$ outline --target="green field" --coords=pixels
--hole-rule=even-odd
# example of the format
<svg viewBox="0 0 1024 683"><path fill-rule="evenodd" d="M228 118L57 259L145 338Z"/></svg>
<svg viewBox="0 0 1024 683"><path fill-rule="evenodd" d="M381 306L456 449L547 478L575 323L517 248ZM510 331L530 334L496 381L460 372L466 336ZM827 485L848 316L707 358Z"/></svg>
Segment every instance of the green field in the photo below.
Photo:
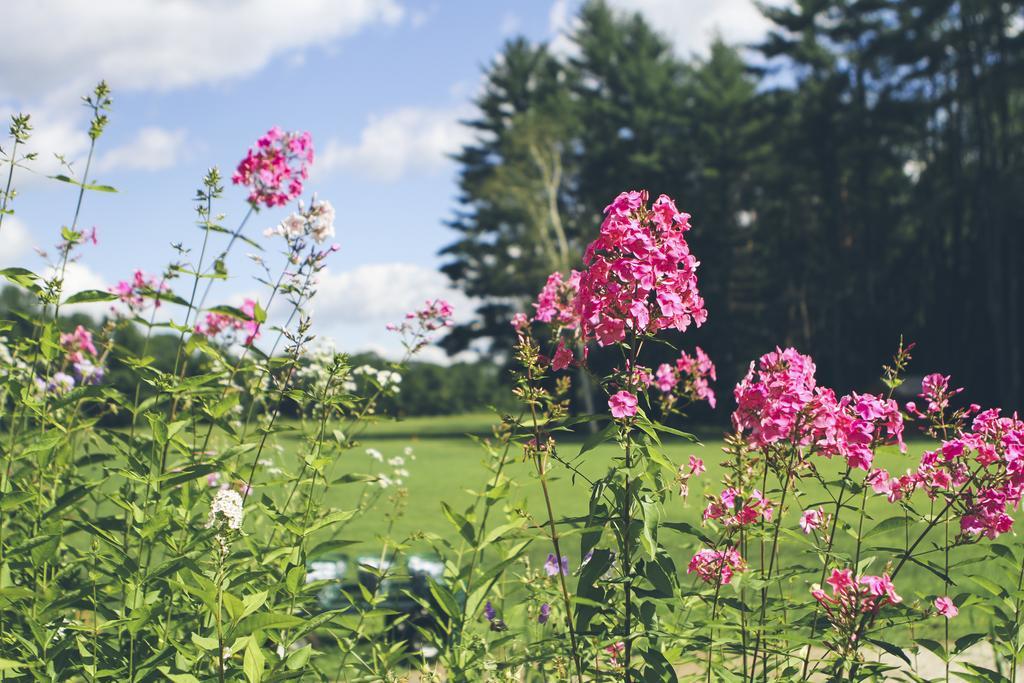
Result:
<svg viewBox="0 0 1024 683"><path fill-rule="evenodd" d="M460 512L473 503L476 491L482 491L490 475L484 464L488 453L468 436L488 437L494 417L488 414L422 418L373 424L360 438L359 447L343 453L332 474L391 471L367 455L367 449L376 449L386 459L404 455L405 447L412 447L416 459L405 458L410 475L403 484L408 493L404 513L394 521L391 537L403 538L417 531L455 537L455 531L442 512L442 501ZM705 493L718 494L722 487L723 442L710 430L698 430L702 440L696 444L680 438L665 441L665 451L674 462L685 462L691 453L705 460L707 473L691 481L689 499L670 498L665 510L665 519L700 525ZM574 517L586 512L590 487L560 463L553 463L548 477L556 518ZM542 495L533 464L523 461L521 453L512 452L505 472L515 485L510 502L519 504L540 522L545 520ZM385 499L389 489L373 509L348 523L342 537L355 541L351 553L376 552L380 547L379 537L386 528L392 507ZM585 477L602 477L616 451L615 444L604 444L579 456L582 442L578 436L559 442L559 455L574 464ZM803 495L795 505L786 504L791 511L787 525L796 530L799 510L823 504L828 508L828 497L812 479L801 483ZM917 443L903 456L895 448L885 449L878 455L878 464L898 472L914 466L924 443ZM328 503L339 508L352 507L357 503L361 485L335 487ZM866 530L873 528L871 516L890 516L894 511L882 496L868 495ZM673 541L692 548L693 538L675 535L664 538L673 551ZM839 473L839 462L819 464L826 476ZM300 446L298 435L281 440L286 452ZM532 555L547 555L549 547L534 547ZM903 545L902 533L900 539L891 538L891 545ZM427 549L426 543L418 543L419 549Z"/></svg>
<svg viewBox="0 0 1024 683"><path fill-rule="evenodd" d="M413 448L416 460L406 459L410 477L403 483L408 492L404 514L396 518L390 537L401 539L420 531L458 539L458 535L441 510L442 500L460 512L470 505L487 480L486 452L467 435L488 436L493 419L491 415L470 415L457 417L412 419L373 425L360 439L359 447L344 453L336 464L335 476L348 472L364 473L385 470L365 453L367 448L379 450L385 459L402 454L407 445ZM684 521L700 528L705 494L718 494L722 487L722 439L703 429L700 444L677 439L665 442L665 450L675 462L684 462L691 453L703 459L709 471L692 481L689 499L670 498L664 511L666 521ZM789 566L798 561L814 562L813 557L800 551L808 541L796 524L802 510L822 504L829 512L834 504L811 478L800 483L801 498L789 500L780 565ZM388 490L371 510L348 523L340 537L354 542L346 551L352 557L379 554L392 506L387 499ZM560 519L585 513L590 485L580 480L574 485L570 471L556 463L551 470L550 485L556 516ZM520 454L514 453L505 471L516 485L510 501L523 506L539 523L544 521L543 500L532 464L523 462ZM943 592L941 581L925 569L909 563L901 572L896 583L903 597L910 602ZM864 557L878 557L868 573L883 573L885 564L908 540L903 528L869 535L865 545ZM665 530L660 537L673 556L682 581L688 583L685 566L698 544L693 537ZM928 447L927 441L912 442L906 455L891 447L876 456L876 464L898 473L915 466L922 450ZM587 476L603 475L616 448L611 443L587 452L578 461L578 468ZM869 492L863 530L868 533L883 519L900 513L897 507ZM984 571L976 561L985 554L974 544L951 551L951 561L962 564L961 577ZM355 506L362 484L336 487L329 504L343 508ZM986 627L976 609L952 623L953 634ZM573 567L578 566L580 550L568 524L559 531L570 536L562 546ZM560 442L559 453L567 460L576 460L582 442L577 438ZM540 534L528 551L534 562L541 561L551 549ZM837 549L851 553L856 540L853 528L838 536ZM826 478L840 473L840 462L818 462ZM933 619L923 629L938 637L941 624ZM430 543L422 541L411 544L414 551L430 553ZM843 520L856 527L857 514L848 508ZM281 442L283 446L298 447L298 435ZM488 525L492 527L503 522L500 508ZM793 590L801 590L806 578L794 578ZM913 527L909 533L912 540L921 527ZM850 501L852 508L859 508L860 498ZM952 587L954 595L970 586ZM892 636L903 641L905 632Z"/></svg>
<svg viewBox="0 0 1024 683"><path fill-rule="evenodd" d="M359 447L343 453L334 473L386 471L366 454L366 448L378 449L385 459L402 454L406 446L412 446L416 460L406 459L410 475L404 483L408 493L405 512L395 520L390 537L400 539L420 531L458 539L458 535L441 510L442 500L458 511L467 508L487 482L486 452L467 435L488 436L494 416L484 414L438 418L421 418L375 424L361 437ZM703 459L709 470L692 482L689 499L670 498L665 510L666 521L685 521L700 527L705 493L718 494L722 487L722 440L710 430L699 430L703 435L700 444L677 439L665 443L667 453L676 463L685 461L691 453ZM810 555L800 552L800 545L808 542L796 523L802 510L822 504L828 512L834 504L812 479L800 483L801 498L787 502L788 513L784 527L788 529L780 557L781 567L814 560ZM380 553L381 535L387 528L389 514L393 509L384 494L373 509L348 523L341 537L355 542L347 550L351 557ZM572 473L556 462L551 470L550 484L556 517L561 519L585 513L590 485L582 481L572 482ZM516 485L510 500L526 509L539 522L544 521L543 500L533 466L514 453L505 471ZM903 598L911 602L942 592L942 582L924 568L908 563L896 581ZM874 534L865 542L865 557L877 556L868 573L884 573L884 565L908 540L903 528ZM894 448L883 449L876 457L876 464L898 473L914 466L928 442L911 442L906 456ZM685 566L698 544L693 537L663 530L661 538L673 556L683 581L688 583ZM578 461L578 468L587 476L603 475L616 448L611 443L587 452ZM870 532L881 520L898 514L900 509L868 491L864 532ZM951 551L951 561L962 566L961 577L985 572L977 561L985 554L977 545L967 545ZM951 624L953 635L989 627L978 610L972 610ZM342 508L355 506L361 485L337 487L329 503ZM582 442L577 438L560 442L559 452L566 460L576 460ZM551 549L540 535L528 552L534 562L541 561ZM838 536L837 549L851 553L856 540L853 528ZM577 539L568 538L563 547L574 568L580 561ZM840 462L818 462L826 478L840 473ZM940 638L941 624L935 619L922 626L929 635ZM412 544L412 551L430 552L430 544L424 541ZM842 519L856 528L856 513L848 509ZM793 590L803 590L804 578L794 578ZM500 508L488 526L503 523ZM907 635L898 629L891 637L903 642ZM970 587L969 583L951 590L954 595ZM571 525L563 525L560 533L572 535ZM913 540L921 527L914 527L908 532ZM860 498L850 502L852 508L859 508ZM299 443L297 435L289 440L294 447Z"/></svg>

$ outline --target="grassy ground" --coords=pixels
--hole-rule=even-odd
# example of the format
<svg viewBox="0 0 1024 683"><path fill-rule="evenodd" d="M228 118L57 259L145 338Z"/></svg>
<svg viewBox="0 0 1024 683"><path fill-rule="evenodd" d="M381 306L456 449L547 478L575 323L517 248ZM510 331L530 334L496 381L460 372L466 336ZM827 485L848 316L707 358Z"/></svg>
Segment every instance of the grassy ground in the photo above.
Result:
<svg viewBox="0 0 1024 683"><path fill-rule="evenodd" d="M404 484L408 492L404 514L396 519L390 536L400 538L419 531L453 538L458 536L441 511L442 500L458 511L469 506L488 479L485 451L466 435L488 436L494 416L483 414L440 418L422 418L373 425L360 438L360 446L342 455L334 473L390 471L366 454L367 449L379 450L385 459L402 455L410 473ZM700 444L678 439L666 442L666 451L674 462L684 462L691 453L703 459L709 470L691 483L689 500L671 498L665 511L667 521L686 521L699 528L705 493L716 494L722 489L722 440L704 430ZM372 510L349 522L342 537L356 542L347 550L352 557L379 553L381 545L379 538L387 527L393 507L386 498L389 489ZM590 488L585 481L573 483L571 473L557 463L552 470L550 485L556 517L563 518L585 513ZM544 520L543 500L532 464L523 462L520 454L514 453L505 472L516 485L513 500L540 521ZM785 526L791 529L780 562L783 567L795 563L797 543L807 542L796 525L801 510L818 505L829 507L825 492L811 481L801 482L802 497L792 505ZM908 564L900 574L896 585L907 601L926 600L944 590L941 581L924 569ZM903 528L872 535L866 544L864 556L878 556L869 573L883 573L885 561L908 541ZM905 456L893 448L879 452L875 463L897 473L914 466L927 443L916 442ZM578 468L589 478L603 475L616 451L615 445L605 445L585 453L578 461ZM661 537L673 555L683 581L688 582L684 568L696 545L691 537L668 532ZM899 513L884 497L868 493L864 531L872 530L880 520ZM954 562L966 562L965 573L985 572L980 562L989 551L975 545L956 549L950 556ZM953 622L951 636L988 628L975 609ZM940 621L931 619L914 635L903 632L888 634L893 641L908 646L909 636L942 638ZM341 507L354 507L361 485L337 488L331 504ZM582 442L568 439L559 445L562 458L576 460ZM574 539L564 545L573 568L579 565L579 543ZM541 559L551 550L546 543L536 542L529 551L533 559ZM855 542L853 533L839 537L838 545L850 551ZM839 474L840 462L824 464L825 476ZM285 452L299 448L298 436L282 442ZM429 552L429 545L421 541L414 548ZM844 519L854 523L855 513L847 510ZM412 447L415 459L405 455L405 447ZM955 596L969 584L949 590ZM850 502L859 510L859 499ZM912 540L919 530L910 531Z"/></svg>
<svg viewBox="0 0 1024 683"><path fill-rule="evenodd" d="M393 521L392 538L403 538L418 531L452 537L458 535L440 509L442 501L459 512L470 506L489 479L485 450L467 435L488 436L494 420L489 414L436 418L420 418L374 424L360 438L360 447L344 453L336 464L335 476L348 472L390 472L391 468L372 459L366 452L369 448L380 452L385 460L397 456L405 458L409 475L403 483L408 492L404 513ZM666 521L684 521L700 527L705 493L716 495L722 488L723 443L712 431L704 430L699 444L680 439L667 440L664 447L672 461L684 463L691 454L703 459L708 469L704 475L692 480L688 500L671 497L664 512ZM352 555L379 553L381 534L386 530L394 507L385 499L391 491L381 492L381 498L373 509L349 522L342 537L356 542L349 549ZM586 512L590 486L584 480L573 481L573 473L558 463L552 465L549 482L556 518L574 517ZM515 485L511 502L529 512L540 523L546 519L540 488L532 463L524 462L520 453L512 453L505 472ZM614 444L605 444L578 456L582 442L578 438L559 442L560 457L573 462L585 477L597 478L604 474L617 451ZM786 524L801 538L796 522L801 510L822 504L829 509L827 494L812 480L801 482L802 498L787 505L791 511ZM894 449L885 449L878 455L877 464L896 472L912 467L925 444L912 445L907 456ZM892 515L897 511L880 496L868 494L864 530L871 530L879 519ZM688 561L695 540L670 532L662 538L678 562ZM330 504L340 507L355 507L362 488L356 485L335 488ZM878 534L870 539L873 546L902 547L906 540L903 531ZM839 474L840 462L820 464L825 476ZM566 544L573 567L579 561L576 541ZM544 544L535 544L530 555L541 558L551 550ZM286 452L300 447L297 437L282 443ZM910 577L923 574L924 570L908 566L901 574ZM852 536L837 541L844 547L853 546ZM421 552L430 548L424 541L415 545ZM411 447L415 458L404 455L407 447ZM859 508L860 499L850 503ZM848 510L845 518L854 517Z"/></svg>

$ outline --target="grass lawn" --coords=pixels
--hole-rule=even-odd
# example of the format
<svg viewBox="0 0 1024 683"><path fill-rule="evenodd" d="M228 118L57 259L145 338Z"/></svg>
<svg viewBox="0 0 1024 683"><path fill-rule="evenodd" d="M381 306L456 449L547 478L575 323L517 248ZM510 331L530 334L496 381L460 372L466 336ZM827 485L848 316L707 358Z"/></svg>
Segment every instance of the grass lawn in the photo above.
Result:
<svg viewBox="0 0 1024 683"><path fill-rule="evenodd" d="M404 455L405 447L412 447L416 459L405 458L410 475L403 483L408 492L404 514L395 520L391 536L400 539L418 531L452 537L457 534L441 510L442 500L458 512L470 506L490 475L484 464L487 453L466 434L487 435L494 420L490 414L418 419L374 424L360 439L360 446L343 454L334 473L391 471L387 465L378 463L365 453L367 448L380 451L385 459ZM664 512L666 521L684 521L700 527L705 494L717 495L722 489L722 440L704 429L701 443L692 443L682 439L665 440L665 451L674 462L685 462L691 453L704 460L708 472L691 481L689 499L669 498ZM351 555L379 553L379 537L387 528L389 513L393 511L384 494L373 509L349 522L341 538L357 541L349 550ZM572 517L586 513L590 486L584 481L572 482L572 471L554 462L548 476L556 518ZM505 472L515 485L511 501L528 512L540 523L546 520L540 488L532 463L524 462L520 453L512 452ZM566 460L575 462L581 473L594 479L603 475L617 450L614 444L605 444L579 457L580 439L560 441L559 454ZM785 541L784 550L806 540L796 524L801 510L822 505L830 512L831 500L813 479L801 482L801 499L786 501L790 511L784 526L793 531ZM906 456L893 447L881 450L875 463L898 473L915 466L926 441L912 443ZM874 552L872 548L903 547L907 539L903 530L872 535L865 556L878 555L879 561L871 569L880 574L883 563L893 552ZM695 547L695 539L665 530L661 537L682 572ZM871 530L881 520L899 512L881 496L868 492L864 532ZM330 503L342 508L355 506L361 485L335 487ZM938 580L922 568L909 565L901 571L902 583L926 579L929 585ZM975 545L955 550L955 559L971 562L971 555L983 555L985 551ZM841 472L842 462L818 462L825 478L836 478ZM563 545L574 567L579 561L579 546L574 538ZM543 558L551 550L546 543L535 543L530 551L533 558ZM837 540L838 547L852 550L855 540L852 533ZM297 436L283 443L286 451L300 443ZM502 523L501 511L497 508L490 525ZM854 523L857 515L847 509L843 520ZM422 541L414 546L421 551L429 551L429 545ZM860 498L849 503L859 509Z"/></svg>
<svg viewBox="0 0 1024 683"><path fill-rule="evenodd" d="M348 472L371 473L391 470L365 453L368 448L380 451L384 459L402 455L410 474L403 484L408 492L404 514L395 520L391 536L399 539L419 531L454 538L458 535L441 510L442 500L460 512L474 502L474 491L482 490L490 474L483 464L488 454L466 434L486 436L495 420L491 414L436 418L420 418L374 424L360 437L360 447L344 453L335 465L334 477ZM670 498L664 510L666 521L684 521L700 528L705 494L718 494L722 487L722 440L705 430L700 444L678 439L666 441L665 450L674 462L684 462L691 453L703 459L709 471L692 481L689 499ZM350 556L377 555L393 507L387 499L389 488L370 511L350 521L340 537L356 542L347 549ZM799 555L803 562L814 561L810 554L797 555L798 544L807 542L796 523L802 509L822 505L830 512L830 499L812 479L801 482L802 498L787 502L790 511L783 528L789 528L780 560L782 567L794 565ZM512 502L528 512L539 522L545 520L542 495L532 463L523 462L520 452L511 453L505 472L515 485ZM571 471L554 462L550 475L550 488L557 518L573 517L586 511L590 485L581 480L573 484ZM581 443L578 438L560 442L559 454L566 460L577 461L580 472L589 477L603 476L617 448L612 444L600 446L577 459ZM925 569L908 563L897 578L897 587L907 601L922 600L943 592L942 581ZM884 563L908 542L903 528L870 535L862 557L878 557L867 573L883 573ZM660 537L674 557L682 582L690 584L684 569L696 546L695 538L665 530ZM915 466L927 442L912 442L906 456L893 447L879 452L875 463L897 473ZM981 561L990 551L975 544L955 549L950 555L954 563L965 563L959 575L985 573ZM868 492L864 530L871 530L883 519L900 513L882 497ZM987 629L978 610L972 610L952 623L952 635ZM344 508L353 507L364 484L335 487L330 504ZM571 538L563 546L574 569L580 561L578 540ZM551 551L547 543L538 540L528 551L535 562ZM842 462L820 463L826 479L840 475ZM281 440L284 453L294 452L302 443L298 434ZM854 533L841 534L836 546L849 552L856 542ZM806 576L792 578L790 591L805 591ZM971 589L970 582L949 588L952 596ZM891 634L893 640L907 646L907 633ZM491 527L503 522L500 508L489 522ZM414 545L415 551L430 552L430 545L421 541ZM855 525L856 513L848 509L843 519ZM942 628L937 620L929 620L926 631ZM405 447L413 448L415 460L404 455ZM919 532L919 527L910 531L911 541ZM941 554L933 553L934 560L941 564ZM929 539L918 550L931 548ZM859 509L859 497L850 504Z"/></svg>

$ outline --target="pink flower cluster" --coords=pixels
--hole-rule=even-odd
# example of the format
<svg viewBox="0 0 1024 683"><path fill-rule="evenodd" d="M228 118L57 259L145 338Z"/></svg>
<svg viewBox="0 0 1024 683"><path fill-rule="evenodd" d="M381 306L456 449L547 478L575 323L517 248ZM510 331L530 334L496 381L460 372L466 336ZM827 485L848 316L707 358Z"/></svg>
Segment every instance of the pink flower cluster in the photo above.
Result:
<svg viewBox="0 0 1024 683"><path fill-rule="evenodd" d="M154 293L159 293L168 290L166 283L159 281L156 277L145 274L142 270L136 269L133 274L132 279L119 281L114 287L109 288L109 291L117 296L121 303L125 305L131 313L138 313L145 309L147 296ZM154 300L154 307L158 307L162 304L158 298Z"/></svg>
<svg viewBox="0 0 1024 683"><path fill-rule="evenodd" d="M407 350L411 353L417 352L431 342L435 333L439 330L453 326L454 309L450 303L442 299L436 299L432 301L426 301L423 308L407 313L404 321L400 324L387 324L387 330L400 333Z"/></svg>
<svg viewBox="0 0 1024 683"><path fill-rule="evenodd" d="M680 466L677 475L677 482L679 486L680 496L686 498L689 491L689 480L693 477L699 476L707 470L703 460L691 454L688 463Z"/></svg>
<svg viewBox="0 0 1024 683"><path fill-rule="evenodd" d="M313 163L314 153L311 135L307 132L285 132L275 126L257 140L256 148L250 148L232 176L233 183L250 187L249 202L255 207L262 203L265 207L283 206L303 192L303 183L308 177L308 166Z"/></svg>
<svg viewBox="0 0 1024 683"><path fill-rule="evenodd" d="M697 573L700 579L707 583L716 584L729 584L734 574L744 572L747 567L746 563L735 548L727 548L721 551L705 548L696 553L689 563L687 573Z"/></svg>
<svg viewBox="0 0 1024 683"><path fill-rule="evenodd" d="M902 453L907 450L903 438L903 418L895 401L872 395L853 393L836 401L832 390L821 390L811 408L813 420L810 432L818 454L830 457L838 455L845 458L851 468L869 470L873 462L874 450L878 445L898 445Z"/></svg>
<svg viewBox="0 0 1024 683"><path fill-rule="evenodd" d="M810 447L810 451L826 457L843 456L850 467L868 470L872 464L874 449L881 445L896 444L904 451L902 414L894 400L866 394L851 394L837 399L833 390L816 385L814 364L811 358L791 348L776 350L762 356L756 364L752 363L747 375L734 389L737 406L732 417L735 428L744 433L749 444L761 450L779 442Z"/></svg>
<svg viewBox="0 0 1024 683"><path fill-rule="evenodd" d="M933 373L922 378L922 390L919 395L925 402L925 412L923 413L919 410L914 402L909 402L906 406L907 412L915 417L922 418L939 415L945 412L952 398L963 391L963 387L951 390L949 386L950 376Z"/></svg>
<svg viewBox="0 0 1024 683"><path fill-rule="evenodd" d="M875 492L886 495L890 501L899 500L922 488L932 498L943 497L960 517L961 532L967 535L994 538L1011 530L1014 519L1008 512L1019 507L1024 493L1024 422L1015 415L1011 417L1001 416L998 409L990 409L977 414L969 424L962 424L953 438L945 439L939 448L923 453L917 470L897 477L881 469L872 470L869 480Z"/></svg>
<svg viewBox="0 0 1024 683"><path fill-rule="evenodd" d="M750 494L745 496L737 489L730 487L724 490L717 499L709 496L710 501L703 514L703 521L715 520L727 527L737 527L751 525L757 523L761 520L768 521L772 519L774 508L758 489L753 489Z"/></svg>
<svg viewBox="0 0 1024 683"><path fill-rule="evenodd" d="M57 373L51 382L52 387L63 390L68 389L67 381L63 378L70 378L72 387L76 378L81 385L98 384L103 380L105 373L104 367L97 364L98 353L94 343L92 333L82 325L78 325L71 333L61 333L59 340L60 345L66 354L66 360L72 367L74 378L63 373Z"/></svg>
<svg viewBox="0 0 1024 683"><path fill-rule="evenodd" d="M576 328L578 323L574 306L580 283L580 273L574 270L570 274L569 281L565 281L561 273L556 271L549 276L534 305L536 312L533 320L545 323L553 323L561 328L572 330Z"/></svg>
<svg viewBox="0 0 1024 683"><path fill-rule="evenodd" d="M683 351L674 364L662 363L654 374L654 382L663 394L670 394L680 386L676 393L685 396L694 401L706 400L713 409L716 405L716 396L709 383L717 379L716 368L708 355L698 346L693 357Z"/></svg>
<svg viewBox="0 0 1024 683"><path fill-rule="evenodd" d="M763 448L775 443L787 441L806 445L809 436L801 436L800 429L806 427L808 406L815 397L815 366L811 358L790 347L784 350L778 349L761 356L756 365L753 361L745 378L738 383L734 391L737 406L732 416L733 424L738 431L745 432L750 445L757 448Z"/></svg>
<svg viewBox="0 0 1024 683"><path fill-rule="evenodd" d="M575 299L575 311L583 339L596 338L600 345L605 346L623 341L628 330L639 335L650 334L669 327L683 332L692 322L699 326L706 320L707 314L697 288L696 270L699 264L689 250L684 234L690 227L688 214L679 212L671 199L662 194L648 210L646 190L621 193L605 210L606 216L597 239L588 246L584 256L586 268L579 276L578 294Z"/></svg>
<svg viewBox="0 0 1024 683"><path fill-rule="evenodd" d="M84 357L83 353L86 353L93 357L98 356L91 332L79 324L72 333L62 333L60 336L60 346L66 353L68 362L73 363L79 363L83 361Z"/></svg>
<svg viewBox="0 0 1024 683"><path fill-rule="evenodd" d="M255 318L256 301L246 298L239 309L247 318L242 319L233 315L216 312L207 313L203 323L197 323L194 328L195 333L210 338L225 332L242 332L245 336L243 344L247 346L251 345L260 335L260 325Z"/></svg>
<svg viewBox="0 0 1024 683"><path fill-rule="evenodd" d="M873 614L886 605L894 605L902 602L888 574L877 576L865 575L855 579L852 570L848 569L833 569L830 577L826 582L831 588L831 595L827 594L818 584L814 585L811 590L812 595L823 608L834 627L852 643L856 638L860 620L862 614Z"/></svg>

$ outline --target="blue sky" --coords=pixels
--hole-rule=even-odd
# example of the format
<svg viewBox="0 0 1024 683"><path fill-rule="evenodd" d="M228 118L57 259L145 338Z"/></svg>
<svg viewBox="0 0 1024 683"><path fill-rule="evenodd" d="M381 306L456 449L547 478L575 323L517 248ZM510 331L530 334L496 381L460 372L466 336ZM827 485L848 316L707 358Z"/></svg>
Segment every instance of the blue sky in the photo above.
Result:
<svg viewBox="0 0 1024 683"><path fill-rule="evenodd" d="M53 169L53 152L63 152L79 171L85 166L87 112L76 101L98 78L106 78L115 92L111 123L98 148L95 177L118 188L119 194L88 194L80 225L97 227L101 244L85 249L69 280L70 288L106 287L138 267L158 273L175 255L169 244L179 241L199 247L191 198L207 167L217 165L227 177L254 139L271 126L312 132L318 156L308 188L336 205L337 240L342 246L322 279L320 301L314 305L318 333L335 338L341 348L395 353L398 345L383 332L383 325L426 297L450 296L465 318L473 304L447 288L436 252L454 237L444 224L455 208L455 168L446 156L472 138L458 120L472 115L471 99L481 86L482 71L509 37L521 34L564 51L578 1L566 0L321 0L206 2L199 0L43 0L5 8L6 34L12 36L0 65L0 116L18 110L32 113L37 130L31 146L41 154L36 175L18 172L14 220L6 219L0 237L0 267L15 264L44 269L33 248L53 246L61 225L70 223L74 208L74 188L41 178ZM750 0L611 0L620 9L641 11L670 37L681 53L702 52L716 29L732 41L754 40L765 28ZM232 302L259 291L241 251L234 255L231 280L217 285L212 298ZM243 189L228 185L220 207L228 227L236 224L245 210ZM246 233L256 238L285 214L263 211L250 222Z"/></svg>

